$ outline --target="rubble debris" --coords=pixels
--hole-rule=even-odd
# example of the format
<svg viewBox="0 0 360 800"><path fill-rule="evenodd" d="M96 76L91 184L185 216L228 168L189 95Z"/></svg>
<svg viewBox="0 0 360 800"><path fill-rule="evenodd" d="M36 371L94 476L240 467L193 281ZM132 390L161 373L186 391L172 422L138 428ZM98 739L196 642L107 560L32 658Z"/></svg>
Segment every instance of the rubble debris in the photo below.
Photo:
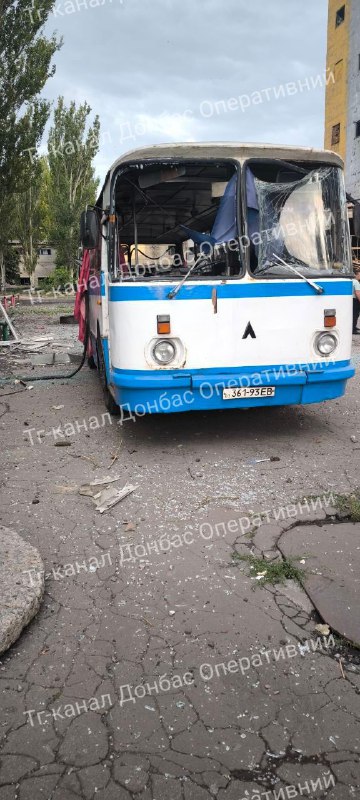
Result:
<svg viewBox="0 0 360 800"><path fill-rule="evenodd" d="M325 624L318 624L315 626L315 630L320 633L324 636L329 636L330 634L330 629L329 625Z"/></svg>
<svg viewBox="0 0 360 800"><path fill-rule="evenodd" d="M136 526L130 521L128 522L124 522L122 523L124 527L124 532L132 532L136 531Z"/></svg>
<svg viewBox="0 0 360 800"><path fill-rule="evenodd" d="M69 353L61 353L52 352L48 353L35 354L31 356L31 364L34 366L52 366L58 364L64 365L70 363L71 359Z"/></svg>
<svg viewBox="0 0 360 800"><path fill-rule="evenodd" d="M72 314L70 315L60 315L60 316L59 320L60 324L69 325L77 325L78 323L75 319L74 315Z"/></svg>
<svg viewBox="0 0 360 800"><path fill-rule="evenodd" d="M112 454L111 455L112 460L108 468L109 469L112 467L116 460L117 461L119 457L119 447L116 452Z"/></svg>
<svg viewBox="0 0 360 800"><path fill-rule="evenodd" d="M255 580L259 580L265 577L267 573L267 570L260 572L259 571L255 577L254 575L255 579Z"/></svg>
<svg viewBox="0 0 360 800"><path fill-rule="evenodd" d="M56 485L54 488L57 490L56 493L63 494L68 494L76 492L79 488L77 486L63 485Z"/></svg>
<svg viewBox="0 0 360 800"><path fill-rule="evenodd" d="M84 496L91 497L93 498L95 493L94 492L93 488L89 485L83 485L85 486L81 486L78 490L79 495Z"/></svg>
<svg viewBox="0 0 360 800"><path fill-rule="evenodd" d="M119 480L122 477L118 475L116 476L108 476L104 478L97 479L87 484L80 486L78 491L80 495L91 497L96 505L96 509L101 513L103 513L115 505L138 488L138 485L129 484L121 489L117 489L109 485ZM99 492L97 488L102 486L106 487Z"/></svg>
<svg viewBox="0 0 360 800"><path fill-rule="evenodd" d="M34 355L31 358L31 364L34 366L49 366L53 365L54 359L54 355L53 353L47 354L48 353L44 353L40 354Z"/></svg>
<svg viewBox="0 0 360 800"><path fill-rule="evenodd" d="M250 464L259 464L269 462L278 462L280 461L280 457L276 456L271 456L269 457L259 458L255 458L251 459L247 462L245 463Z"/></svg>
<svg viewBox="0 0 360 800"><path fill-rule="evenodd" d="M74 354L64 353L60 353L54 352L54 365L58 364L63 365L71 363L72 359L74 358Z"/></svg>
<svg viewBox="0 0 360 800"><path fill-rule="evenodd" d="M93 498L96 504L96 508L101 514L108 510L118 503L131 493L135 491L138 487L138 485L133 485L129 484L119 490L114 487L110 487L103 490Z"/></svg>
<svg viewBox="0 0 360 800"><path fill-rule="evenodd" d="M21 345L31 345L34 343L40 343L42 342L46 344L54 340L52 336L47 336L45 337L32 337L29 339L21 339Z"/></svg>
<svg viewBox="0 0 360 800"><path fill-rule="evenodd" d="M101 486L106 486L119 480L120 480L121 476L108 476L108 477L97 479L87 484L81 485L78 490L79 494L85 496L94 497L98 495L98 491L96 487Z"/></svg>
<svg viewBox="0 0 360 800"><path fill-rule="evenodd" d="M112 476L110 476L100 479L96 479L88 484L93 487L102 485L106 485L117 481L121 479L121 476L117 476L110 477Z"/></svg>
<svg viewBox="0 0 360 800"><path fill-rule="evenodd" d="M49 343L50 342L44 342L40 344L32 344L22 345L15 349L20 351L18 352L31 353L35 353L39 352L42 348L46 347Z"/></svg>

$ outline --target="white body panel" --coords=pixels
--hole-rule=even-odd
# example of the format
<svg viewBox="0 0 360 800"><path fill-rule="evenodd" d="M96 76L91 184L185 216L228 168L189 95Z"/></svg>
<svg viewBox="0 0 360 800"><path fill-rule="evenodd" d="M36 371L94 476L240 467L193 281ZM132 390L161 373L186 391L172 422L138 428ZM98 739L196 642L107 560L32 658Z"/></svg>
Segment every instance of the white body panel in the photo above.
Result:
<svg viewBox="0 0 360 800"><path fill-rule="evenodd" d="M211 299L200 299L182 300L177 297L172 300L109 301L110 356L112 367L124 370L159 370L160 366L151 361L146 351L150 341L157 336L157 314L169 314L171 321L171 333L169 338L179 338L185 347L185 361L169 365L169 369L179 368L192 369L231 368L243 366L313 363L325 360L316 353L313 346L315 334L324 330L324 309L336 308L337 326L331 331L336 333L339 339L339 345L333 357L337 361L348 360L351 354L351 297L344 295L318 295L314 293L310 296L244 297L218 299L216 313ZM249 321L257 337L242 339ZM336 281L326 283L329 291ZM292 285L303 282L292 281Z"/></svg>

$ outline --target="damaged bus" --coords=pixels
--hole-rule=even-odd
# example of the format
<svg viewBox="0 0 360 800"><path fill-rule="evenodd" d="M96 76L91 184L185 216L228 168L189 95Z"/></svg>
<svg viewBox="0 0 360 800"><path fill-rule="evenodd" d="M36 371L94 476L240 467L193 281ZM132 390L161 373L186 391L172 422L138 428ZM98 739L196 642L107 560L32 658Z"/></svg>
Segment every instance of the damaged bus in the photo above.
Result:
<svg viewBox="0 0 360 800"><path fill-rule="evenodd" d="M80 219L83 257L79 286L79 307L83 308L82 337L87 339L90 366L97 366L108 410L114 414L127 411L138 415L199 410L316 403L341 396L354 372L351 362L352 316L352 266L342 160L333 152L284 146L192 143L149 147L131 152L118 159L109 171L95 207L88 207Z"/></svg>

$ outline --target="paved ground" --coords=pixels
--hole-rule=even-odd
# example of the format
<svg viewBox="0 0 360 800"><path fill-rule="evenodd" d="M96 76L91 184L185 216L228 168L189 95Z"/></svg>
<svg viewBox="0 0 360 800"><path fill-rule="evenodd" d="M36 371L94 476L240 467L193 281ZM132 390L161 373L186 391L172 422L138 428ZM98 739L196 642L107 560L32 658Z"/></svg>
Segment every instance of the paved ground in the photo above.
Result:
<svg viewBox="0 0 360 800"><path fill-rule="evenodd" d="M278 511L305 496L320 496L331 490L343 493L358 488L359 444L350 437L360 438L357 401L360 378L353 379L346 398L320 406L147 418L97 428L104 410L96 373L85 369L71 382L45 383L0 399L2 453L0 521L40 549L48 574L43 608L0 664L0 800L93 800L234 800L267 798L299 796L299 783L304 797L344 800L360 796L359 733L360 658L340 643L326 648L315 627L320 620L295 584L261 586L248 564L232 557L233 552L249 554L254 545L266 551L271 541L272 527L261 526L254 537L243 536L228 522L253 512ZM90 497L78 494L78 487L108 475L120 476L119 486L138 484L136 491L103 516L98 513ZM56 446L51 427L82 424L85 418L88 430L70 434L71 446ZM219 535L208 527L220 522ZM271 456L278 461L255 462Z"/></svg>
<svg viewBox="0 0 360 800"><path fill-rule="evenodd" d="M44 566L38 550L28 543L13 530L0 526L0 655L8 649L18 638L22 630L32 619L39 609L44 591ZM37 573L37 581L33 581L33 572Z"/></svg>
<svg viewBox="0 0 360 800"><path fill-rule="evenodd" d="M301 552L307 554L305 561L307 570L303 584L311 600L321 616L340 636L355 643L360 647L360 527L359 523L349 522L340 524L333 522L329 524L295 527L283 534L279 540L279 546L285 557L290 558Z"/></svg>

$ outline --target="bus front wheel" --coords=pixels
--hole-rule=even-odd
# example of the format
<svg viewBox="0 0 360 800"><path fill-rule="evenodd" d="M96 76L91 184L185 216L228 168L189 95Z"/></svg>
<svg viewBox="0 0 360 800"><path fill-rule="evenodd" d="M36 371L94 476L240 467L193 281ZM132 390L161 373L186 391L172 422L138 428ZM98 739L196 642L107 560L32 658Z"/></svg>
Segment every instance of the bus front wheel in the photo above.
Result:
<svg viewBox="0 0 360 800"><path fill-rule="evenodd" d="M115 401L109 390L107 382L105 362L100 334L98 334L96 346L97 348L97 358L100 381L102 388L105 405L110 414L114 416L120 416L120 407Z"/></svg>
<svg viewBox="0 0 360 800"><path fill-rule="evenodd" d="M96 370L97 368L97 366L93 355L89 355L87 359L88 367L92 370Z"/></svg>

